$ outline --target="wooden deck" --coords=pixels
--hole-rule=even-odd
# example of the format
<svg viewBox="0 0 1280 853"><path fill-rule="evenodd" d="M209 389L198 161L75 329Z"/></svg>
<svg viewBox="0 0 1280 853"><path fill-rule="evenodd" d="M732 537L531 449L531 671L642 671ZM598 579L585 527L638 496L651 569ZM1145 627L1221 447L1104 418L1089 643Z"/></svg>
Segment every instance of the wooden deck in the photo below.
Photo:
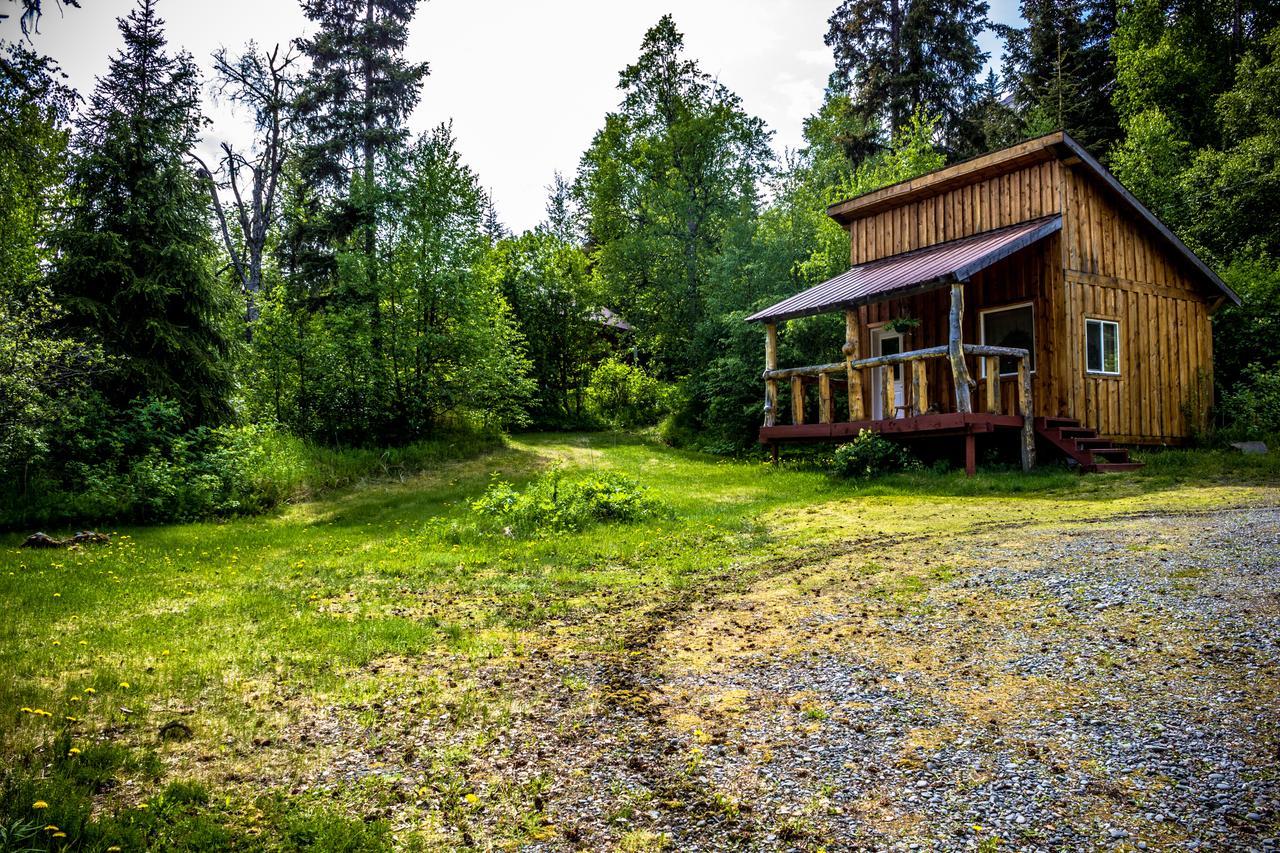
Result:
<svg viewBox="0 0 1280 853"><path fill-rule="evenodd" d="M837 440L854 437L864 430L887 435L924 438L937 436L992 432L998 429L1022 430L1024 421L1022 416L988 413L941 413L880 420L863 420L848 422L792 424L760 427L759 440L762 444L814 441Z"/></svg>

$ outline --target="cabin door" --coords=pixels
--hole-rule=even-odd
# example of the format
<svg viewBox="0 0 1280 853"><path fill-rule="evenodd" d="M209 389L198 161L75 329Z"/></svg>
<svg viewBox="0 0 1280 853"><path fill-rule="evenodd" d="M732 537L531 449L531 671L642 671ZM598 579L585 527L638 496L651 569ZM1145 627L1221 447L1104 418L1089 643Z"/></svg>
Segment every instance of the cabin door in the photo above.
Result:
<svg viewBox="0 0 1280 853"><path fill-rule="evenodd" d="M884 393L882 385L884 371L877 368L872 371L872 415L874 420L897 418L904 403L903 365L899 364L893 366L895 412L884 413ZM901 353L903 345L902 335L887 329L872 329L871 334L872 356L881 356Z"/></svg>

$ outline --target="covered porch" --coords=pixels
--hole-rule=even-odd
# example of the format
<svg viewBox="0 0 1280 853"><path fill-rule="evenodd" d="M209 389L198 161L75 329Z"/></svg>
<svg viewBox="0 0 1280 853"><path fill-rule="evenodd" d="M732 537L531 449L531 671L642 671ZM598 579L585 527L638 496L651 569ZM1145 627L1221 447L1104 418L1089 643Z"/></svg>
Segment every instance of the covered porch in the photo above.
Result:
<svg viewBox="0 0 1280 853"><path fill-rule="evenodd" d="M780 443L848 440L864 429L905 441L938 438L963 441L966 472L976 472L978 437L1001 432L1017 445L1024 471L1035 465L1034 334L1021 347L988 343L986 331L1000 323L978 325L966 298L978 297L977 311L1011 311L1008 300L1034 324L1033 300L1046 285L1037 270L1044 243L1061 229L1061 217L1052 216L860 265L842 275L793 296L747 318L765 325L764 420L758 439L776 452ZM792 367L778 366L778 325L788 320L836 311L845 314L845 337L839 362ZM1006 334L1001 337L1021 344L1025 338ZM871 316L890 319L870 323ZM904 330L900 323L916 324Z"/></svg>

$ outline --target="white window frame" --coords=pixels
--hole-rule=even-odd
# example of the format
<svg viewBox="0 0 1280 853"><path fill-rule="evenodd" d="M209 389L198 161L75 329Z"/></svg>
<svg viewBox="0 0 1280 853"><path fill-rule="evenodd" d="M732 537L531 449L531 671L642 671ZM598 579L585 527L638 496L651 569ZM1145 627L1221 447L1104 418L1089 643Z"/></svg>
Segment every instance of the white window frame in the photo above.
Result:
<svg viewBox="0 0 1280 853"><path fill-rule="evenodd" d="M997 313L1029 307L1031 309L1032 319L1031 331L1032 335L1032 362L1035 363L1034 350L1037 344L1036 327L1036 307L1034 301L1023 301L979 310L979 334L982 345L987 345L985 338L985 318L987 314ZM978 360L980 378L986 378L986 359L982 358ZM1006 373L1001 371L1000 378L1017 376L1016 370ZM1034 365L1029 372L1034 375L1036 371Z"/></svg>
<svg viewBox="0 0 1280 853"><path fill-rule="evenodd" d="M1085 317L1085 326L1084 356L1086 375L1116 377L1122 374L1122 357L1120 335L1120 323L1116 320L1098 317ZM1089 368L1089 329L1092 324L1096 324L1099 328L1100 342L1101 369L1096 370ZM1115 330L1115 354L1116 368L1113 372L1106 370L1105 335L1103 331L1107 325L1113 326Z"/></svg>

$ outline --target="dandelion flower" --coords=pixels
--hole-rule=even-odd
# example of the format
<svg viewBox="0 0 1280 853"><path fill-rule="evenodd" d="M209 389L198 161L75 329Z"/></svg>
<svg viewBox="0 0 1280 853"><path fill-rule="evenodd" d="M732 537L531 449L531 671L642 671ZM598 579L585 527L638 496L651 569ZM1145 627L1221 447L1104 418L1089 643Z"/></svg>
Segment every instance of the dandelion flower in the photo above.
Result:
<svg viewBox="0 0 1280 853"><path fill-rule="evenodd" d="M59 827L52 824L48 824L43 828L47 831L58 831Z"/></svg>
<svg viewBox="0 0 1280 853"><path fill-rule="evenodd" d="M123 681L118 684L121 689L129 689L131 685L128 681Z"/></svg>
<svg viewBox="0 0 1280 853"><path fill-rule="evenodd" d="M88 645L87 641L81 640L80 642L79 640L79 645L83 646L87 646Z"/></svg>
<svg viewBox="0 0 1280 853"><path fill-rule="evenodd" d="M94 694L96 693L96 689L91 687L88 687L83 691L87 694Z"/></svg>
<svg viewBox="0 0 1280 853"><path fill-rule="evenodd" d="M61 644L60 640L52 640L52 645L56 646L60 646Z"/></svg>
<svg viewBox="0 0 1280 853"><path fill-rule="evenodd" d="M53 593L53 598L59 598L61 597L61 593L57 592Z"/></svg>
<svg viewBox="0 0 1280 853"><path fill-rule="evenodd" d="M66 833L61 831L57 831L51 834L51 838L67 838Z"/></svg>
<svg viewBox="0 0 1280 853"><path fill-rule="evenodd" d="M464 798L468 804L474 805L479 802L479 797L473 793L468 793Z"/></svg>
<svg viewBox="0 0 1280 853"><path fill-rule="evenodd" d="M68 754L72 756L81 754L80 748L72 747L68 750Z"/></svg>
<svg viewBox="0 0 1280 853"><path fill-rule="evenodd" d="M32 809L39 810L48 809L48 802L41 800L36 800L32 805Z"/></svg>

